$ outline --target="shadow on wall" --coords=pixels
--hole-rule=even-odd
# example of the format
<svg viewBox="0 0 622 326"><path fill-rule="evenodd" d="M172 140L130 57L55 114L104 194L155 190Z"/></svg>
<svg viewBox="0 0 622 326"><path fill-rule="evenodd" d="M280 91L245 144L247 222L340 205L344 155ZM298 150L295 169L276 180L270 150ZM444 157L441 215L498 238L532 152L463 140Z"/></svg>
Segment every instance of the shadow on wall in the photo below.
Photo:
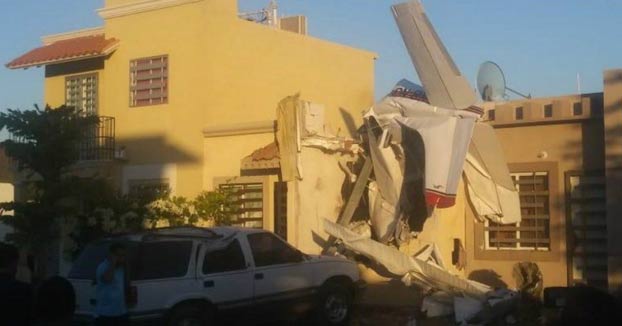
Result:
<svg viewBox="0 0 622 326"><path fill-rule="evenodd" d="M473 271L469 274L468 279L490 286L496 289L501 288L506 288L509 286L501 279L501 275L497 274L494 270L488 269L477 270Z"/></svg>
<svg viewBox="0 0 622 326"><path fill-rule="evenodd" d="M339 108L340 113L342 117L348 132L351 137L356 137L358 132L359 127L356 123L352 115L343 108Z"/></svg>
<svg viewBox="0 0 622 326"><path fill-rule="evenodd" d="M143 137L118 137L116 141L118 148L125 148L126 158L133 164L144 164L167 163L183 164L196 163L200 162L200 157L171 144L163 135L150 135Z"/></svg>

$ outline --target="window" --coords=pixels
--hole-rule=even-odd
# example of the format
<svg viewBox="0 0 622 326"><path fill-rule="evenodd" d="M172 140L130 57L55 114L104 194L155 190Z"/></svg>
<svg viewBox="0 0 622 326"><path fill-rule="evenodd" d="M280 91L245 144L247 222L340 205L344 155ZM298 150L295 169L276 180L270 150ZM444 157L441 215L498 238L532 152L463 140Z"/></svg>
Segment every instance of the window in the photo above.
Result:
<svg viewBox="0 0 622 326"><path fill-rule="evenodd" d="M160 279L164 278L183 277L187 274L193 246L193 241L159 241L141 243L137 257L134 263L135 265L132 279L137 280Z"/></svg>
<svg viewBox="0 0 622 326"><path fill-rule="evenodd" d="M495 119L495 111L496 110L492 109L488 111L488 118L490 121L494 121Z"/></svg>
<svg viewBox="0 0 622 326"><path fill-rule="evenodd" d="M163 55L155 57L138 59L130 61L130 106L134 107L139 106L155 105L168 103L168 56Z"/></svg>
<svg viewBox="0 0 622 326"><path fill-rule="evenodd" d="M544 105L544 117L547 118L551 118L553 115L553 105L551 104L548 104Z"/></svg>
<svg viewBox="0 0 622 326"><path fill-rule="evenodd" d="M573 115L575 116L579 116L583 114L583 111L582 102L575 102L573 105Z"/></svg>
<svg viewBox="0 0 622 326"><path fill-rule="evenodd" d="M90 244L82 251L77 260L73 263L70 271L68 277L72 279L95 280L97 266L107 258L109 250L109 246L115 241L103 241L91 244ZM135 251L137 245L135 242L123 241L123 243L127 248L128 261L132 261L136 258Z"/></svg>
<svg viewBox="0 0 622 326"><path fill-rule="evenodd" d="M170 192L169 182L168 179L141 179L137 180L129 180L129 195L134 196L144 196L147 198L152 198L154 199L162 197Z"/></svg>
<svg viewBox="0 0 622 326"><path fill-rule="evenodd" d="M522 219L521 222L513 225L504 225L491 222L486 222L485 229L486 249L491 250L542 250L546 251L550 250L550 206L549 183L549 172L522 172L520 173L512 173L512 177L519 192Z"/></svg>
<svg viewBox="0 0 622 326"><path fill-rule="evenodd" d="M221 184L219 189L229 192L235 208L232 219L234 225L239 226L257 228L263 228L263 183L228 183L226 184Z"/></svg>
<svg viewBox="0 0 622 326"><path fill-rule="evenodd" d="M270 233L265 232L263 233L257 233L248 235L248 239L256 266L259 267L273 265L297 263L302 261L301 254L276 236Z"/></svg>
<svg viewBox="0 0 622 326"><path fill-rule="evenodd" d="M65 102L67 106L71 106L81 111L86 114L97 114L98 106L98 98L97 94L98 84L98 74L88 74L84 75L70 76L65 78Z"/></svg>
<svg viewBox="0 0 622 326"><path fill-rule="evenodd" d="M246 269L246 262L240 245L238 240L235 240L223 248L212 250L208 250L205 256L202 269L204 274L209 274L233 271Z"/></svg>
<svg viewBox="0 0 622 326"><path fill-rule="evenodd" d="M519 107L515 108L515 119L518 120L523 120L523 107Z"/></svg>

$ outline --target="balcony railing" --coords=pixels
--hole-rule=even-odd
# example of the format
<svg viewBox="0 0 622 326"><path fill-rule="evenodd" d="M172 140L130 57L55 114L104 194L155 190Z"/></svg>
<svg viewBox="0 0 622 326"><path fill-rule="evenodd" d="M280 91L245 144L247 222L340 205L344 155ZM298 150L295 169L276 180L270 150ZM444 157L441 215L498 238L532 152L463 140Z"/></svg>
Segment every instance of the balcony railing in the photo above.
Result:
<svg viewBox="0 0 622 326"><path fill-rule="evenodd" d="M98 116L98 123L90 126L85 129L82 141L78 145L78 161L82 162L95 161L109 161L115 159L115 118L104 116ZM10 135L9 138L16 142L25 142L24 139Z"/></svg>
<svg viewBox="0 0 622 326"><path fill-rule="evenodd" d="M85 130L84 140L79 144L79 161L102 161L113 160L115 157L115 117L99 116L99 120L98 124L91 126Z"/></svg>

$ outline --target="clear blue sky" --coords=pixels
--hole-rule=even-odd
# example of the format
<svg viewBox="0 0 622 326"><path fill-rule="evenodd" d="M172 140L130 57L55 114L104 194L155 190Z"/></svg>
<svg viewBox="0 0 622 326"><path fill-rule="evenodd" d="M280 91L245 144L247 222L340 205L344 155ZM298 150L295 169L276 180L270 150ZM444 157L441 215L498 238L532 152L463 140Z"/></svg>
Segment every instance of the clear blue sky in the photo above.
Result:
<svg viewBox="0 0 622 326"><path fill-rule="evenodd" d="M424 0L427 12L460 69L473 84L479 63L490 59L500 64L506 74L509 86L536 96L543 96L576 92L576 74L581 73L583 92L602 91L602 69L622 67L622 1L594 0L527 0L517 1L483 0ZM388 7L399 0L279 0L280 12L284 14L303 14L309 17L309 30L313 36L373 51L380 55L376 65L376 97L380 97L389 90L396 81L404 77L418 81ZM40 36L88 27L98 26L103 23L94 10L103 6L103 0L0 0L0 63L5 63L40 44ZM0 66L0 108L29 108L34 103L42 103L43 68L13 71ZM257 9L265 5L269 0L239 0L241 10Z"/></svg>

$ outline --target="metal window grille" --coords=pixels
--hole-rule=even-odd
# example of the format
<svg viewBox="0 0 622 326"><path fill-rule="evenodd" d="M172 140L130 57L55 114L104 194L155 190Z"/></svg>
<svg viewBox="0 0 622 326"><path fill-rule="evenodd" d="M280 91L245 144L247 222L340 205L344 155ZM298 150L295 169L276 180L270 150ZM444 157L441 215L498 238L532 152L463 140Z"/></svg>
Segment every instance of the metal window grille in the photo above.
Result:
<svg viewBox="0 0 622 326"><path fill-rule="evenodd" d="M161 197L165 195L170 191L169 180L167 179L138 179L134 180L129 180L128 184L129 186L128 193L131 195L136 196L140 195L155 199Z"/></svg>
<svg viewBox="0 0 622 326"><path fill-rule="evenodd" d="M98 110L98 74L88 74L84 75L70 76L65 78L65 99L66 105L71 106L82 111L84 114L97 114Z"/></svg>
<svg viewBox="0 0 622 326"><path fill-rule="evenodd" d="M220 185L220 189L230 192L233 202L234 207L236 208L233 212L232 224L237 226L257 228L263 228L263 200L264 196L262 183L240 183L236 184L224 184Z"/></svg>
<svg viewBox="0 0 622 326"><path fill-rule="evenodd" d="M130 106L135 107L140 106L155 105L168 103L168 55L147 58L135 59L130 62Z"/></svg>
<svg viewBox="0 0 622 326"><path fill-rule="evenodd" d="M550 250L550 200L548 172L528 172L524 173L513 173L512 177L519 192L521 211L521 222L509 225L498 224L493 222L486 222L485 228L486 246L488 250L541 250L546 251Z"/></svg>

